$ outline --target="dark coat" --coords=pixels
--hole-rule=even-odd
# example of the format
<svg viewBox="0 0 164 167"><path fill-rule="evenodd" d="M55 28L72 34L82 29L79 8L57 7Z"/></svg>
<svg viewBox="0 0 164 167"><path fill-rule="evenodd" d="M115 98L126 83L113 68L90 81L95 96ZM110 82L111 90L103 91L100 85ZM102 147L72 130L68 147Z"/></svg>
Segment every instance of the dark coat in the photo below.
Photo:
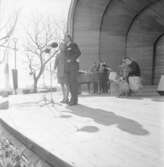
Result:
<svg viewBox="0 0 164 167"><path fill-rule="evenodd" d="M73 70L78 70L79 66L77 62L77 60L81 54L80 50L77 44L72 42L73 43L71 43L66 47L65 52L65 56L66 60L65 63L66 61L65 68L65 72L71 72Z"/></svg>
<svg viewBox="0 0 164 167"><path fill-rule="evenodd" d="M128 76L141 76L141 73L140 68L137 62L133 61L132 62L129 66L128 64L129 72Z"/></svg>

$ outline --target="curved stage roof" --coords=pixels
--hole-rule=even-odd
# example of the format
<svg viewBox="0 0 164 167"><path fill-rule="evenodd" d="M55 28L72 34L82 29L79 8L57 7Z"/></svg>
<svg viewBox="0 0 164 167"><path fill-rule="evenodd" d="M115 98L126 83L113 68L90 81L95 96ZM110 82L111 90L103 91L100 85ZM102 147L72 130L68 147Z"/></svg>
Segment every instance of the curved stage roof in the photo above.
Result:
<svg viewBox="0 0 164 167"><path fill-rule="evenodd" d="M68 25L68 31L72 34L74 39L80 46L83 54L81 57L81 68L85 69L89 69L94 61L104 61L108 63L114 70L117 70L123 56L127 56L131 57L139 63L141 67L145 83L149 84L153 83L157 83L161 74L164 74L164 50L162 47L164 44L163 33L164 35L164 14L163 10L164 4L164 0L100 0L72 0L71 6L69 14Z"/></svg>

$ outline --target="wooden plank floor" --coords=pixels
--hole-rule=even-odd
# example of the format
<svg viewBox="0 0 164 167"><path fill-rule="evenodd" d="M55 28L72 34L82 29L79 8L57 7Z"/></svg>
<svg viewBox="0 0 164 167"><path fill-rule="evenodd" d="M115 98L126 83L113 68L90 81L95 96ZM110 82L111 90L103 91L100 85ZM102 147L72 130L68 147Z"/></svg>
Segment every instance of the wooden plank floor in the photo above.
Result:
<svg viewBox="0 0 164 167"><path fill-rule="evenodd" d="M97 96L81 96L79 101L80 105L72 107L70 107L63 105L48 106L40 107L38 101L42 97L39 95L28 95L24 96L19 95L19 96L10 97L10 110L0 111L1 118L21 133L58 157L75 167L160 167L164 166L164 98L154 97L156 98L133 98L129 99L104 96L99 97ZM54 95L54 99L60 100L60 95Z"/></svg>

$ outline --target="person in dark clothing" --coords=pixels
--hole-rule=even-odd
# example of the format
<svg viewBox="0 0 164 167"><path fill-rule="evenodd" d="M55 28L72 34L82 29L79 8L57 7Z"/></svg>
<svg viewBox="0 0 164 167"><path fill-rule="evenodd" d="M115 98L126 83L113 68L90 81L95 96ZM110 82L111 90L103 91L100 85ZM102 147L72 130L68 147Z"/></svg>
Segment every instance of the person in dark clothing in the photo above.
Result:
<svg viewBox="0 0 164 167"><path fill-rule="evenodd" d="M65 63L66 62L64 67L65 73L67 77L68 81L68 85L70 90L71 97L68 104L71 105L77 105L78 103L78 79L79 63L78 64L77 60L81 54L80 50L77 44L73 42L71 37L70 35L66 35L65 38L66 47L65 52L66 59Z"/></svg>
<svg viewBox="0 0 164 167"><path fill-rule="evenodd" d="M124 59L126 64L127 64L128 68L127 82L128 82L130 88L129 95L131 95L134 91L135 89L135 93L142 85L141 80L141 71L138 63L130 58L128 57L127 57Z"/></svg>
<svg viewBox="0 0 164 167"><path fill-rule="evenodd" d="M98 93L98 87L99 81L98 77L96 77L98 74L99 69L99 65L95 62L91 68L91 72L92 72L94 76L93 87L93 93Z"/></svg>
<svg viewBox="0 0 164 167"><path fill-rule="evenodd" d="M128 57L127 58L126 56L125 61L128 66L128 70L129 70L128 74L128 78L131 76L139 76L140 77L141 75L141 71L138 63Z"/></svg>
<svg viewBox="0 0 164 167"><path fill-rule="evenodd" d="M107 65L104 63L103 62L100 66L100 70L99 68L100 74L100 92L103 93L108 93L109 85L109 71Z"/></svg>

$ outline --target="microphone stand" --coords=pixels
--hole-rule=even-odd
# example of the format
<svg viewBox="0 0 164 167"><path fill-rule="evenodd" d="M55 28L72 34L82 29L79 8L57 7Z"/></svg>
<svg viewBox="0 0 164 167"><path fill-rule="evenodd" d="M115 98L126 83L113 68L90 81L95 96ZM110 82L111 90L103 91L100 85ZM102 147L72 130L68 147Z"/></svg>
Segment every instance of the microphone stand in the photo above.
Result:
<svg viewBox="0 0 164 167"><path fill-rule="evenodd" d="M42 100L40 100L44 102L44 104L39 105L42 106L42 107L46 105L52 104L53 107L55 104L60 104L58 103L57 103L54 101L52 92L53 90L52 86L53 82L52 75L52 70L51 59L49 63L49 67L50 81L50 91L49 89L50 93L50 99L48 98L44 95ZM57 48L58 44L54 42L54 44L53 42L50 46L53 50L53 48ZM48 48L46 50L45 48L45 53L48 53L49 54L51 50L52 49ZM54 54L58 53L57 52L57 50L56 50Z"/></svg>
<svg viewBox="0 0 164 167"><path fill-rule="evenodd" d="M53 82L52 75L52 66L50 61L49 67L50 69L49 68L50 80L50 91L49 89L50 93L50 99L45 96L44 94L43 99L44 104L40 105L40 106L44 107L43 106L47 105L52 104L53 107L55 104L59 104L55 102L53 98L53 92L52 94L53 89L52 86Z"/></svg>

